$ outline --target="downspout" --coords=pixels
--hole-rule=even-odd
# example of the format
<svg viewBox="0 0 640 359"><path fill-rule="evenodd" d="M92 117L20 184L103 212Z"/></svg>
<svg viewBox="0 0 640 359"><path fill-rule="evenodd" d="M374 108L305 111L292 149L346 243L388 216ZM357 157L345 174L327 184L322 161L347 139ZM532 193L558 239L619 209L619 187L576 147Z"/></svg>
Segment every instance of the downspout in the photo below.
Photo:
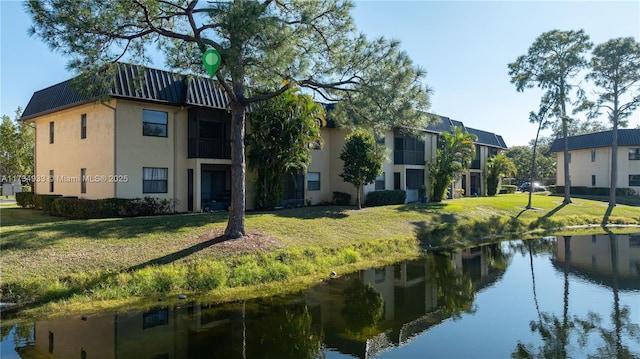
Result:
<svg viewBox="0 0 640 359"><path fill-rule="evenodd" d="M172 149L173 157L173 197L171 200L171 205L173 212L176 212L175 207L177 203L177 180L178 176L177 161L177 153L176 155L177 149L177 115L179 111L174 111L173 116L173 151Z"/></svg>
<svg viewBox="0 0 640 359"><path fill-rule="evenodd" d="M101 101L101 104L108 108L113 110L113 141L114 145L113 150L113 159L114 163L113 164L114 168L113 169L113 175L118 175L117 170L117 108ZM117 199L117 185L118 181L114 180L113 183L113 197Z"/></svg>

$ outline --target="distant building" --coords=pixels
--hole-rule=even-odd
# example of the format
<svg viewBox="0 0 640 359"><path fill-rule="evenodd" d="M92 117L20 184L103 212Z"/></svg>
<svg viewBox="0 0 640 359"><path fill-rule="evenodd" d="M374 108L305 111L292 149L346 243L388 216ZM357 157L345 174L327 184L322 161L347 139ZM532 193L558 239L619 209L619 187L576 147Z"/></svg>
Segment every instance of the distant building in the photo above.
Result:
<svg viewBox="0 0 640 359"><path fill-rule="evenodd" d="M592 187L611 187L611 160L612 130L569 137L569 169L571 186ZM632 188L640 195L640 129L620 129L618 133L618 173L616 187L621 188ZM557 175L556 182L559 186L564 184L564 150L563 139L555 139L550 151L556 154Z"/></svg>

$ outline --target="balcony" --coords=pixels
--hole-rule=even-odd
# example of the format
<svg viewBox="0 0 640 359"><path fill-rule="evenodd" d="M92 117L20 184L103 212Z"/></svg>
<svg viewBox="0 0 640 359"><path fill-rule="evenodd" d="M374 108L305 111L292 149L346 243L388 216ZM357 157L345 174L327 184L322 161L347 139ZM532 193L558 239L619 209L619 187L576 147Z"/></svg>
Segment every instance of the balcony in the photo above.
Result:
<svg viewBox="0 0 640 359"><path fill-rule="evenodd" d="M481 161L478 159L476 159L471 161L471 165L470 168L473 169L481 169Z"/></svg>
<svg viewBox="0 0 640 359"><path fill-rule="evenodd" d="M220 139L194 138L189 139L188 158L204 158L227 159L231 158L230 142Z"/></svg>

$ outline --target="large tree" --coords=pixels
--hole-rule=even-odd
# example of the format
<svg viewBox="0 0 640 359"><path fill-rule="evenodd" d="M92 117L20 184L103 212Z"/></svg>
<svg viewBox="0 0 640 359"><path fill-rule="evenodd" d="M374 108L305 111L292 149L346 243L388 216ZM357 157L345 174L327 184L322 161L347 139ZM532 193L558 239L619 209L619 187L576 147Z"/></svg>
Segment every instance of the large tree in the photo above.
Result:
<svg viewBox="0 0 640 359"><path fill-rule="evenodd" d="M420 83L425 73L414 65L396 41L381 39L370 41L363 35L357 33L349 13L353 6L352 1L264 0L203 1L195 0L116 0L106 1L84 0L28 0L27 9L33 20L32 33L71 59L69 66L73 69L92 75L108 73L104 66L121 59L138 64L147 64L150 60L149 44L156 44L169 67L198 74L205 74L201 59L205 51L212 48L220 53L222 60L215 77L228 96L231 115L231 154L232 194L228 225L224 233L230 238L245 236L245 113L249 105L278 95L295 85L311 89L325 100L342 101L335 115L343 114L361 125L410 128L423 128L427 123L428 89ZM258 88L275 88L265 93L248 90Z"/></svg>
<svg viewBox="0 0 640 359"><path fill-rule="evenodd" d="M15 119L13 120L7 115L2 115L2 122L0 125L0 182L13 182L16 180L23 182L29 182L34 172L34 144L35 138L34 129L31 124L25 123L18 120L22 112L22 108L18 108L15 112Z"/></svg>
<svg viewBox="0 0 640 359"><path fill-rule="evenodd" d="M569 154L568 145L568 127L571 120L568 114L567 105L571 103L571 92L576 86L570 82L579 72L587 66L587 61L584 56L585 52L592 48L592 44L583 30L575 31L568 31L552 30L539 36L529 48L527 54L519 56L515 62L508 64L511 81L519 92L535 86L546 91L541 100L541 107L549 108L551 115L560 121L563 135L564 147L564 180L565 190L563 204L571 203L570 194Z"/></svg>
<svg viewBox="0 0 640 359"><path fill-rule="evenodd" d="M376 178L381 173L384 159L384 147L376 143L374 136L365 130L360 129L351 133L346 137L344 146L339 157L343 162L343 172L339 175L347 182L353 184L356 190L356 200L358 209L361 209L361 195L363 186L374 182Z"/></svg>
<svg viewBox="0 0 640 359"><path fill-rule="evenodd" d="M431 182L431 201L436 202L440 202L444 199L447 188L451 185L452 181L460 175L464 170L469 168L470 164L475 152L475 145L472 143L477 139L475 135L470 133L463 133L461 127L455 127L452 133L445 132L441 135L436 153L436 157L435 161L429 164L429 171Z"/></svg>
<svg viewBox="0 0 640 359"><path fill-rule="evenodd" d="M299 93L294 89L290 89L282 94L269 100L257 104L251 112L249 120L251 131L247 136L247 154L249 167L256 171L256 208L272 210L282 201L283 188L283 182L285 178L306 169L311 160L311 151L322 144L319 127L319 120L324 119L325 111L323 106L313 101L311 96Z"/></svg>
<svg viewBox="0 0 640 359"><path fill-rule="evenodd" d="M604 110L613 127L612 138L611 168L609 206L612 207L616 205L616 195L618 167L617 155L618 149L618 127L625 127L629 124L625 121L640 104L640 43L631 37L612 39L595 47L593 51L593 56L590 62L591 72L587 75L587 79L592 80L597 87L595 91L597 98L595 102L587 103L590 110L589 117L596 118Z"/></svg>

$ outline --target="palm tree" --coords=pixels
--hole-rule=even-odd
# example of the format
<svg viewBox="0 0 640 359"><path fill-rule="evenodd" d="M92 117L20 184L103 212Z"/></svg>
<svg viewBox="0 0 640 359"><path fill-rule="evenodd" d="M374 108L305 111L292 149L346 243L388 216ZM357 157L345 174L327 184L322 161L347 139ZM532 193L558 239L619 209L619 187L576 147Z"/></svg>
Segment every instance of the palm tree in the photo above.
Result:
<svg viewBox="0 0 640 359"><path fill-rule="evenodd" d="M453 133L443 133L439 142L435 161L429 164L429 169L431 180L431 199L435 202L440 202L444 197L447 189L453 180L459 176L463 170L469 168L471 160L474 156L475 148L473 142L477 139L475 135L470 133L463 133L461 127L454 127Z"/></svg>
<svg viewBox="0 0 640 359"><path fill-rule="evenodd" d="M514 163L504 154L500 154L490 159L487 165L487 196L493 196L497 193L500 182L503 177L516 173L516 168Z"/></svg>

